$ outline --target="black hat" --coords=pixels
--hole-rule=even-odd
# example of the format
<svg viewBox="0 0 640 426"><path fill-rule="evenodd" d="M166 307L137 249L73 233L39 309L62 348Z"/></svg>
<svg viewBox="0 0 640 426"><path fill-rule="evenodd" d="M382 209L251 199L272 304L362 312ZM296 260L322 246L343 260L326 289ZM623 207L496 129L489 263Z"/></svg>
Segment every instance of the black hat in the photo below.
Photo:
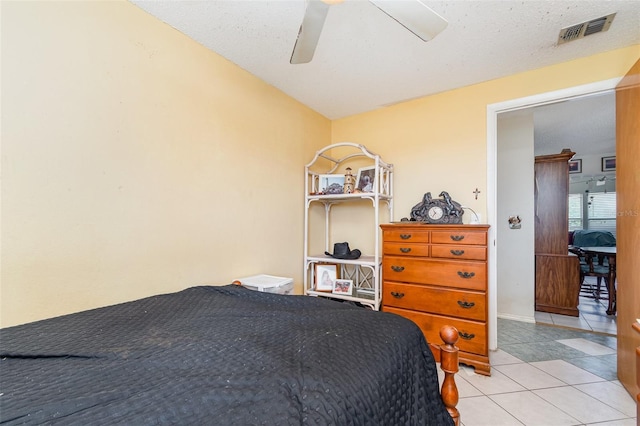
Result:
<svg viewBox="0 0 640 426"><path fill-rule="evenodd" d="M346 241L342 243L334 243L334 253L325 252L325 254L338 259L357 259L361 256L361 252L357 249L353 250L350 250L349 245Z"/></svg>

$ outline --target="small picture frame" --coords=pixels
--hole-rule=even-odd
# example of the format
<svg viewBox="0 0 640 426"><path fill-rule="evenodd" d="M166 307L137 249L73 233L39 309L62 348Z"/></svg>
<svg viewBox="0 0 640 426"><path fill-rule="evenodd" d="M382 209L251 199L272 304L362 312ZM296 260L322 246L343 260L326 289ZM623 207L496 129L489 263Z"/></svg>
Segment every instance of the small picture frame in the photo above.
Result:
<svg viewBox="0 0 640 426"><path fill-rule="evenodd" d="M376 182L375 181L375 166L370 167L359 168L356 183L356 189L361 192L374 192Z"/></svg>
<svg viewBox="0 0 640 426"><path fill-rule="evenodd" d="M315 290L322 292L332 292L334 289L336 280L339 278L339 265L330 263L315 263Z"/></svg>
<svg viewBox="0 0 640 426"><path fill-rule="evenodd" d="M616 157L614 156L610 156L608 157L602 157L602 171L604 172L611 171L615 171L616 169Z"/></svg>
<svg viewBox="0 0 640 426"><path fill-rule="evenodd" d="M353 280L343 279L336 279L332 292L335 294L352 295L353 289Z"/></svg>
<svg viewBox="0 0 640 426"><path fill-rule="evenodd" d="M323 194L342 194L344 191L345 175L341 174L320 174L319 177L319 191Z"/></svg>
<svg viewBox="0 0 640 426"><path fill-rule="evenodd" d="M571 160L568 162L569 168L569 172L570 174L577 173L581 173L582 171L582 161L581 159L577 159L575 160Z"/></svg>

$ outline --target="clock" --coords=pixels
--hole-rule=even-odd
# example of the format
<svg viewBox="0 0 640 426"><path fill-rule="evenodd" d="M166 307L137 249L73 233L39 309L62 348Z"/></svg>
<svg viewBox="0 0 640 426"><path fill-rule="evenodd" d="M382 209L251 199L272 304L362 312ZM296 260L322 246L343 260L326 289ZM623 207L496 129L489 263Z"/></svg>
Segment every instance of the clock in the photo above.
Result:
<svg viewBox="0 0 640 426"><path fill-rule="evenodd" d="M422 201L414 206L411 210L411 220L435 224L458 224L462 223L462 218L463 210L460 204L452 200L446 191L440 192L440 199L433 199L430 192L424 194Z"/></svg>
<svg viewBox="0 0 640 426"><path fill-rule="evenodd" d="M444 215L444 210L438 205L432 205L432 206L428 208L427 213L429 220L437 221L441 219Z"/></svg>

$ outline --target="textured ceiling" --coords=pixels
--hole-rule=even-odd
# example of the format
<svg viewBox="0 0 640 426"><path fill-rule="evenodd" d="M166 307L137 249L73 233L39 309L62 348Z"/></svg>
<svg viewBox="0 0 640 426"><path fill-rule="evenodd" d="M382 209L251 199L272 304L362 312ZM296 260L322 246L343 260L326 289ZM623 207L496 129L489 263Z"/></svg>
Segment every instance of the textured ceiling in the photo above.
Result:
<svg viewBox="0 0 640 426"><path fill-rule="evenodd" d="M336 119L436 93L640 43L640 0L620 1L559 0L549 1L526 0L522 1L492 0L422 1L450 22L446 29L429 42L423 42L366 0L347 0L331 7L313 60L309 64L291 65L289 61L306 5L304 0L210 0L176 1L133 0L132 2L159 19L330 119ZM607 121L614 115L612 96L607 102L586 99L543 107L536 111L536 150L547 150L551 141L564 147L566 137L570 137L572 149L586 151L595 144L601 149L610 149L605 143L615 144L615 124ZM560 28L601 17L614 12L618 13L609 30L557 46ZM572 111L569 106L582 109Z"/></svg>
<svg viewBox="0 0 640 426"><path fill-rule="evenodd" d="M534 156L556 154L567 148L576 153L575 158L615 154L616 148L615 103L615 93L612 89L601 93L578 97L549 104L511 111L499 114L498 119L513 117L532 114L534 131Z"/></svg>
<svg viewBox="0 0 640 426"><path fill-rule="evenodd" d="M534 123L535 155L542 155L558 153L564 148L568 148L575 152L577 158L591 155L615 153L615 93L611 91L607 93L580 98L569 101L556 103L534 108Z"/></svg>
<svg viewBox="0 0 640 426"><path fill-rule="evenodd" d="M495 0L423 1L448 21L448 27L428 43L422 41L366 0L348 0L331 6L314 58L309 64L291 65L289 61L305 8L305 0L265 0L261 1L229 0L163 1L135 0L133 3L190 37L332 120L407 100L594 54L640 43L640 1L562 1L517 1ZM618 12L609 31L560 45L556 43L561 28L603 16L613 12Z"/></svg>

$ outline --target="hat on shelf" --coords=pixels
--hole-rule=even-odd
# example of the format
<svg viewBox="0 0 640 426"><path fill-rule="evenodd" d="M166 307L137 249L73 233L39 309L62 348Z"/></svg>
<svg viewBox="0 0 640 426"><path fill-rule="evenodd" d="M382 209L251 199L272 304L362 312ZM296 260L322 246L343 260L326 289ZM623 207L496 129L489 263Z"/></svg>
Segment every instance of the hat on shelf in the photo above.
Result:
<svg viewBox="0 0 640 426"><path fill-rule="evenodd" d="M361 255L361 251L358 249L350 250L348 242L344 242L340 243L334 243L334 250L333 254L325 251L325 254L337 259L358 259Z"/></svg>

